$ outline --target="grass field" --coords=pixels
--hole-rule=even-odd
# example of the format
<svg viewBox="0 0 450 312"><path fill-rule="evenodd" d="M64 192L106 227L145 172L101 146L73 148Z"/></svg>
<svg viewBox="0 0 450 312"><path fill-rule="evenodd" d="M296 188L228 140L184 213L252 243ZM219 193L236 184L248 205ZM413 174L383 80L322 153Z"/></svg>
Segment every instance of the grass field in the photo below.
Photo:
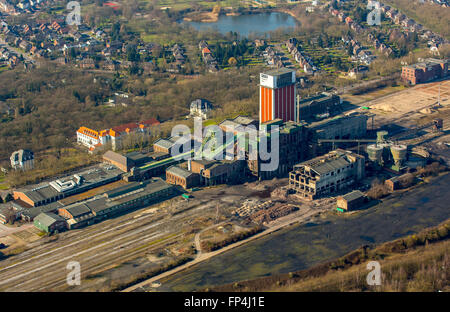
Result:
<svg viewBox="0 0 450 312"><path fill-rule="evenodd" d="M9 187L8 183L5 182L5 173L1 172L0 175L0 190L4 190L9 189Z"/></svg>
<svg viewBox="0 0 450 312"><path fill-rule="evenodd" d="M168 8L174 10L183 10L192 7L193 1L185 0L158 0L158 6L162 8ZM239 5L243 6L243 1L237 0L219 0L215 1L195 1L195 3L203 7L212 8L218 5L222 7L226 7L230 6L234 7Z"/></svg>

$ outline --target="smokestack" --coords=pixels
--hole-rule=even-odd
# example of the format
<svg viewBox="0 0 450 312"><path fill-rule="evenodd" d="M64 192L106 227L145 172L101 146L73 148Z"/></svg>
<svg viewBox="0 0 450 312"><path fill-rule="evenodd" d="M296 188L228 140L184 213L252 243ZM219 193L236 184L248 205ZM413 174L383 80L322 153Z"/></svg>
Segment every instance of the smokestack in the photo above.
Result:
<svg viewBox="0 0 450 312"><path fill-rule="evenodd" d="M297 123L300 123L300 96L301 95L297 94Z"/></svg>

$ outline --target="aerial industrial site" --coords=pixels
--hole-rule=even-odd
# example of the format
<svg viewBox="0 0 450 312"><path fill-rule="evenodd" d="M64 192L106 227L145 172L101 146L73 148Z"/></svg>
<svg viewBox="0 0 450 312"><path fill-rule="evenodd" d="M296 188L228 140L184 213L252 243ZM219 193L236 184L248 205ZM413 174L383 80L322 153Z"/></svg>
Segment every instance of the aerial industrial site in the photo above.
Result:
<svg viewBox="0 0 450 312"><path fill-rule="evenodd" d="M108 2L82 4L81 24L71 24L64 17L69 9L64 1L0 1L0 81L9 86L0 92L2 155L0 182L0 292L186 292L421 291L428 292L449 291L448 240L450 231L448 197L450 154L450 102L449 45L447 29L437 27L421 12L414 21L401 0L394 0L372 7L382 13L382 22L377 26L365 21L370 10L356 1L224 1L189 3L180 1ZM276 21L290 24L259 33L237 20L246 17L268 21L272 14L283 14ZM432 12L437 5L450 15L447 3L430 1L422 5ZM237 25L241 30L221 31L228 25ZM203 22L220 27L202 29ZM170 35L175 28L186 37ZM431 270L440 270L431 283ZM220 25L221 19L231 19L231 24ZM409 270L406 279L397 270ZM193 298L184 307L197 305ZM405 265L408 256L415 266ZM393 1L400 9L389 7Z"/></svg>

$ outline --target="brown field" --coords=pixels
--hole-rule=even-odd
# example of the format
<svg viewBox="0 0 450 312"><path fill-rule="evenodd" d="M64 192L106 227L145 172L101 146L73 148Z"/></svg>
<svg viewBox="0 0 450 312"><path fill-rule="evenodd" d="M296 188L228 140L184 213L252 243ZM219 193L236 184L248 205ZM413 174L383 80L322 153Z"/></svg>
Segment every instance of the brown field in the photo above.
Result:
<svg viewBox="0 0 450 312"><path fill-rule="evenodd" d="M386 97L379 100L372 101L371 108L390 113L403 113L420 110L428 108L432 109L436 105L438 100L439 86L441 90L441 105L446 106L450 104L449 95L450 97L450 80L440 82L435 82L416 86L410 89Z"/></svg>
<svg viewBox="0 0 450 312"><path fill-rule="evenodd" d="M393 123L400 124L405 127L412 127L416 126L424 121L428 121L437 117L444 119L444 131L450 120L450 79L445 81L433 82L419 85L391 94L384 95L381 91L377 91L378 97L374 99L368 99L366 101L358 96L344 95L343 99L348 101L352 104L359 106L365 106L370 107L370 112L376 115L374 119L374 127L376 128L382 125ZM438 106L439 89L440 87L440 106ZM355 111L361 111L358 107Z"/></svg>

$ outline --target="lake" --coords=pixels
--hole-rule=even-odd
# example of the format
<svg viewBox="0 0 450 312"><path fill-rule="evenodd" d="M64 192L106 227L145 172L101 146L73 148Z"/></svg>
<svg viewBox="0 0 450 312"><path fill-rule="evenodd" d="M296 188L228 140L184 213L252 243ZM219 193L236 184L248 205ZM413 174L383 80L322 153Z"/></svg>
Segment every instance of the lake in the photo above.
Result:
<svg viewBox="0 0 450 312"><path fill-rule="evenodd" d="M242 36L247 37L251 34L257 34L259 35L282 28L292 28L298 25L296 19L289 14L278 12L269 12L267 13L247 14L236 16L232 16L220 15L218 21L210 23L198 22L181 22L189 24L200 31L205 31L211 29L216 30L223 34L229 33L230 31L239 33Z"/></svg>

